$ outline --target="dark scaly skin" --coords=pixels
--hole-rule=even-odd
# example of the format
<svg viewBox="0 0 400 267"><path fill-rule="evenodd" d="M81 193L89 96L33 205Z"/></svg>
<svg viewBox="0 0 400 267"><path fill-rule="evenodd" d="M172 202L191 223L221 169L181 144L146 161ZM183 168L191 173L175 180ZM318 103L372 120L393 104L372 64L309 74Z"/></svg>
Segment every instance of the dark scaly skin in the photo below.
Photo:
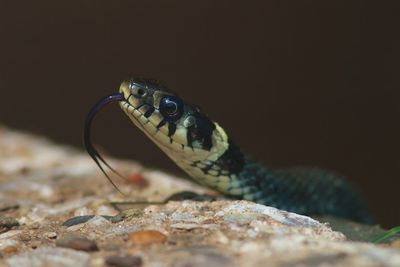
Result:
<svg viewBox="0 0 400 267"><path fill-rule="evenodd" d="M337 217L345 218L364 223L372 223L372 218L357 191L343 178L324 170L313 168L294 168L278 170L269 169L261 164L252 160L237 147L232 140L219 125L210 119L196 106L186 102L181 98L154 80L138 79L132 79L121 84L120 93L124 100L119 103L121 107L136 126L140 129L180 167L198 182L229 196L240 199L244 199L298 213L308 215L331 215Z"/></svg>
<svg viewBox="0 0 400 267"><path fill-rule="evenodd" d="M345 179L325 170L317 168L294 167L286 169L272 170L246 157L243 168L238 175L243 182L243 186L252 186L252 190L256 197L252 200L258 203L301 214L310 215L332 215L336 217L345 218L360 222L369 224L373 223L373 219L367 209L365 204L360 195Z"/></svg>
<svg viewBox="0 0 400 267"><path fill-rule="evenodd" d="M323 169L315 168L295 167L275 170L266 168L263 164L256 162L246 155L242 153L232 140L230 140L230 147L220 159L220 160L213 163L222 166L230 166L230 174L236 173L239 178L241 188L249 188L247 193L252 195L251 200L258 203L301 214L310 215L332 215L336 217L344 218L368 224L372 224L373 220L361 196L344 178ZM241 199L246 199L245 194L231 195L228 189L225 194Z"/></svg>

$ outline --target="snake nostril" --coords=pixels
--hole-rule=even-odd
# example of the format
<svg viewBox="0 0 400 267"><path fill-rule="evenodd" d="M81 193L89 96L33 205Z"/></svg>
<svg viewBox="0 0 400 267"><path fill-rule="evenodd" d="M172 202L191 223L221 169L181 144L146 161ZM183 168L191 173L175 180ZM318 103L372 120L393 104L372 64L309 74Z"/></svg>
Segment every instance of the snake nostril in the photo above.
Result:
<svg viewBox="0 0 400 267"><path fill-rule="evenodd" d="M142 88L139 88L137 91L137 95L142 97L146 95L146 91Z"/></svg>
<svg viewBox="0 0 400 267"><path fill-rule="evenodd" d="M146 96L147 95L147 91L145 89L141 88L133 88L132 92L135 97L138 98L142 98Z"/></svg>

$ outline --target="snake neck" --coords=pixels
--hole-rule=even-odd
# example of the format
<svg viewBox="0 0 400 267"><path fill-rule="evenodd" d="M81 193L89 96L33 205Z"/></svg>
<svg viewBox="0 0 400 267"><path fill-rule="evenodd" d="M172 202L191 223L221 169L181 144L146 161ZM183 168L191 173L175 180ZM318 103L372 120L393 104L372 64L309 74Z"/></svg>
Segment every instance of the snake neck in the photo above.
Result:
<svg viewBox="0 0 400 267"><path fill-rule="evenodd" d="M176 163L182 169L198 182L214 189L224 194L249 200L253 200L257 195L257 182L252 179L243 179L243 175L248 172L248 167L253 168L256 164L259 171L261 165L259 165L253 161L241 151L234 141L226 135L222 128L217 125L216 130L217 130L223 133L213 136L223 136L217 140L214 140L214 146L224 147L224 150L218 149L219 154L210 154L206 157L189 160L181 160L177 157L171 157ZM266 172L268 171L264 168L261 168ZM219 142L224 144L215 144Z"/></svg>

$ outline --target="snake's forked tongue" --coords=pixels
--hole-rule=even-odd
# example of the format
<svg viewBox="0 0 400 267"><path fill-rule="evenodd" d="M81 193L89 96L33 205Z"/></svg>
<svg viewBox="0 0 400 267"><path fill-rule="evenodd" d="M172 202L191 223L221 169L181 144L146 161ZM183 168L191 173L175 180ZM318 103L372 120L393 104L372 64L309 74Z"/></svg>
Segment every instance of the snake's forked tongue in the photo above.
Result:
<svg viewBox="0 0 400 267"><path fill-rule="evenodd" d="M119 176L119 177L124 178L124 177L109 165L100 155L93 145L91 141L91 128L92 122L97 113L106 105L112 102L125 100L122 93L116 93L104 97L97 102L91 109L88 114L85 121L84 130L84 145L88 153L116 190L122 193L115 184L110 177L106 172L101 164L102 162L106 166L113 172Z"/></svg>

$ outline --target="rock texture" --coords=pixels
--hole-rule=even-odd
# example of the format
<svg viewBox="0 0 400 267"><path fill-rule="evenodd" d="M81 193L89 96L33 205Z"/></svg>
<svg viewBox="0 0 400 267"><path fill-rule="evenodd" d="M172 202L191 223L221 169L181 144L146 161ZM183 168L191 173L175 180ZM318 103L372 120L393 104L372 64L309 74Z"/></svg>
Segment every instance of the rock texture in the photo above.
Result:
<svg viewBox="0 0 400 267"><path fill-rule="evenodd" d="M398 245L380 245L348 241L342 233L333 231L329 226L307 217L244 201L223 200L198 202L189 200L162 202L173 194L182 191L192 191L202 194L216 194L195 184L158 171L146 169L137 163L118 160L109 160L112 165L129 178L125 181L119 181L118 186L127 196L121 195L113 189L92 161L84 152L53 144L45 139L13 131L3 127L0 132L0 266L24 267L29 266L155 266L209 266L313 266L400 266L400 250Z"/></svg>

